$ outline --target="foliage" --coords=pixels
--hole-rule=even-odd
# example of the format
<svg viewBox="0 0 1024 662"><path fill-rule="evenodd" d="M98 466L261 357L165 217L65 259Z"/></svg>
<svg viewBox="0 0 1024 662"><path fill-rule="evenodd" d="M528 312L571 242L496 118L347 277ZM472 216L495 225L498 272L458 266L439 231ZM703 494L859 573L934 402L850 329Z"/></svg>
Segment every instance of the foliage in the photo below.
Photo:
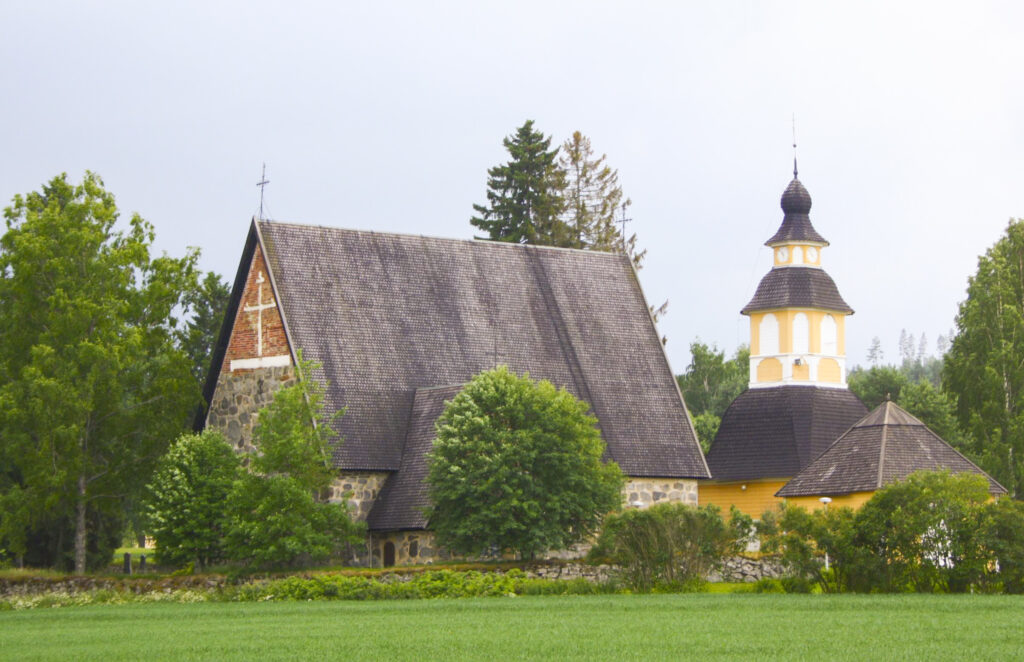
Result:
<svg viewBox="0 0 1024 662"><path fill-rule="evenodd" d="M691 362L685 373L676 377L682 395L693 420L694 427L704 452L708 452L718 429L722 417L733 400L746 389L749 381L749 349L745 346L739 347L732 359L726 361L724 352L713 346L706 345L698 340L690 344Z"/></svg>
<svg viewBox="0 0 1024 662"><path fill-rule="evenodd" d="M570 239L572 233L561 219L564 209L564 203L561 193L564 183L564 172L557 165L558 148L550 149L551 138L534 129L532 120L527 120L513 135L505 138L503 143L511 158L506 164L495 166L488 170L487 206L473 204L476 214L471 220L471 224L487 233L485 238L508 242L564 246Z"/></svg>
<svg viewBox="0 0 1024 662"><path fill-rule="evenodd" d="M1024 502L1004 498L995 503L989 504L984 510L981 522L981 537L997 563L998 571L995 580L1001 582L1004 592L1016 594L1024 593Z"/></svg>
<svg viewBox="0 0 1024 662"><path fill-rule="evenodd" d="M351 521L345 503L332 503L319 498L331 482L330 443L335 434L330 424L342 411L331 417L324 415L323 386L311 374L320 367L302 360L300 356L297 380L291 385L278 390L270 404L261 409L253 435L254 454L248 459L254 472L235 482L227 499L230 520L225 546L230 559L250 565L269 567L292 565L324 559L336 554L362 539L363 526Z"/></svg>
<svg viewBox="0 0 1024 662"><path fill-rule="evenodd" d="M713 413L709 412L704 412L693 417L693 426L703 453L707 454L710 450L711 444L714 440L721 423L721 418Z"/></svg>
<svg viewBox="0 0 1024 662"><path fill-rule="evenodd" d="M196 288L186 294L185 301L192 311L192 316L181 333L180 344L191 361L192 374L201 388L204 384L209 367L214 346L217 341L224 316L230 297L230 286L215 272L208 272Z"/></svg>
<svg viewBox="0 0 1024 662"><path fill-rule="evenodd" d="M149 487L148 510L150 531L157 542L158 559L161 564L181 566L193 561L201 570L226 558L222 542L228 526L226 503L234 483L241 478L241 459L219 432L208 429L201 434L184 434L174 443L160 462Z"/></svg>
<svg viewBox="0 0 1024 662"><path fill-rule="evenodd" d="M892 366L877 366L866 370L856 369L851 371L848 378L849 388L870 410L889 399L920 420L943 439L955 447L968 451L970 445L956 420L954 403L948 395L934 386L930 380L923 378L914 381L904 369L898 369Z"/></svg>
<svg viewBox="0 0 1024 662"><path fill-rule="evenodd" d="M857 591L877 590L888 592L912 590L923 592L944 591L961 592L984 581L990 557L984 545L979 525L982 508L989 498L987 479L975 474L951 474L947 472L919 472L877 491L855 515L851 543L858 553L855 561L849 569L849 586Z"/></svg>
<svg viewBox="0 0 1024 662"><path fill-rule="evenodd" d="M29 554L33 541L28 532L43 529L54 539L67 540L66 526L73 532L75 569L81 573L87 566L87 549L96 542L89 523L114 520L140 496L158 458L186 424L199 395L185 355L175 344L176 313L187 310L185 296L196 287L195 251L180 259L150 256L153 228L136 214L124 230L114 230L119 217L115 201L98 176L87 172L79 185L70 184L64 174L53 179L38 192L16 197L4 213L7 229L0 241L0 447L0 492L5 493L0 543L18 557Z"/></svg>
<svg viewBox="0 0 1024 662"><path fill-rule="evenodd" d="M776 555L795 577L812 579L824 592L836 592L848 589L848 570L858 552L852 545L854 512L851 508L829 508L810 512L801 507L789 505L784 502L778 510L765 512L758 525L758 533L762 539L762 552ZM825 554L829 555L830 567L826 569L822 560Z"/></svg>
<svg viewBox="0 0 1024 662"><path fill-rule="evenodd" d="M560 245L564 247L588 249L612 252L624 252L632 257L634 263L639 269L646 251L636 252L637 237L634 232L627 240L616 227L616 213L620 212L624 214L631 201L624 198L618 179L618 171L606 164L607 156L603 154L595 158L590 140L579 131L575 131L562 146L558 164L564 174L564 186L562 191L565 209L564 222L569 231L568 241Z"/></svg>
<svg viewBox="0 0 1024 662"><path fill-rule="evenodd" d="M943 388L955 398L959 423L969 435L969 454L990 474L1007 487L1015 498L1020 498L1024 488L1024 220L1011 220L1004 236L979 259L977 273L969 279L966 299L961 303L956 319L956 335L946 356L943 372Z"/></svg>
<svg viewBox="0 0 1024 662"><path fill-rule="evenodd" d="M620 505L623 477L616 463L601 461L605 447L586 404L546 381L534 382L526 375L518 377L503 366L476 375L446 407L437 424L437 438L429 458L430 522L440 545L462 555L509 551L529 559L541 551L564 549L587 538L599 525L603 515Z"/></svg>
<svg viewBox="0 0 1024 662"><path fill-rule="evenodd" d="M752 531L752 520L733 507L728 524L722 517L718 508L712 505L697 507L679 503L661 503L646 509L632 509L611 515L606 520L601 533L589 556L592 561L602 561L619 565L626 583L635 590L648 591L660 586L685 586L703 582L708 572L719 565L723 557L741 552Z"/></svg>

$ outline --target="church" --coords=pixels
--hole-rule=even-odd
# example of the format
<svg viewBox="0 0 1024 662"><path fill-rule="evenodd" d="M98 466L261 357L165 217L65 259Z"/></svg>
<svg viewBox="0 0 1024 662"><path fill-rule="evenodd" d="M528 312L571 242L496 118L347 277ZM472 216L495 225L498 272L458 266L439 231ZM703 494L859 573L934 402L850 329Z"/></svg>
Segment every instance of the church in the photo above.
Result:
<svg viewBox="0 0 1024 662"><path fill-rule="evenodd" d="M794 160L793 178L780 199L784 218L777 232L764 243L771 249L774 263L741 313L750 318L750 387L729 404L706 458L713 477L700 485L700 503L712 503L727 511L733 505L756 519L785 500L812 509L831 503L859 508L875 491L918 470L944 469L982 474L989 480L991 495L1006 494L1005 489L918 420L889 401L872 412L846 387L845 320L854 313L823 266L823 252L830 245L810 221L811 197L800 180Z"/></svg>
<svg viewBox="0 0 1024 662"><path fill-rule="evenodd" d="M347 501L352 515L368 523L368 563L383 565L429 562L444 555L434 544L427 519L426 457L435 436L434 424L449 400L477 373L501 365L563 387L590 404L611 458L629 478L622 499L635 508L663 501L698 503L698 481L710 476L630 258L620 254L483 241L454 240L252 220L204 393L209 406L205 424L222 431L239 450L248 446L256 416L278 388L294 379L297 355L320 364L327 412L345 411L337 420L332 499Z"/></svg>

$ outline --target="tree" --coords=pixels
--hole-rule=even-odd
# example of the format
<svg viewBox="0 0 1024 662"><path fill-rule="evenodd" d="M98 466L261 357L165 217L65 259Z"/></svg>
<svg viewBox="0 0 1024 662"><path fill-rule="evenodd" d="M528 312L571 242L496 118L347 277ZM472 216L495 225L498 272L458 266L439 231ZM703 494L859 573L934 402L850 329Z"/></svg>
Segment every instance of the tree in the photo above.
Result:
<svg viewBox="0 0 1024 662"><path fill-rule="evenodd" d="M884 359L884 351L881 345L880 337L876 336L872 338L872 339L868 352L868 361L873 367L877 367Z"/></svg>
<svg viewBox="0 0 1024 662"><path fill-rule="evenodd" d="M979 259L977 273L969 279L966 299L960 305L956 320L956 333L945 359L943 370L943 388L955 399L958 422L969 436L970 454L980 466L1009 489L1015 498L1020 498L1024 491L1024 221L1014 219L1008 226L1005 235Z"/></svg>
<svg viewBox="0 0 1024 662"><path fill-rule="evenodd" d="M185 302L192 311L192 316L181 333L180 344L192 362L192 373L200 387L204 385L214 346L217 341L224 316L230 297L230 289L227 282L214 272L208 272L197 288L186 295Z"/></svg>
<svg viewBox="0 0 1024 662"><path fill-rule="evenodd" d="M330 458L332 440L336 436L331 424L343 411L331 416L324 415L323 387L313 374L320 366L301 360L301 354L296 383L277 390L271 403L262 409L253 432L254 453L248 458L252 472L237 481L228 497L230 523L225 546L231 560L263 567L291 565L328 558L362 539L363 527L350 519L345 503L331 503L325 498L333 476Z"/></svg>
<svg viewBox="0 0 1024 662"><path fill-rule="evenodd" d="M698 340L690 344L691 362L684 374L676 376L679 387L691 416L702 447L707 453L713 440L724 412L735 398L746 389L749 382L749 350L745 345L738 348L733 358L726 362L724 352L713 346L706 345Z"/></svg>
<svg viewBox="0 0 1024 662"><path fill-rule="evenodd" d="M191 562L201 569L226 558L223 541L228 525L226 502L235 484L242 476L241 458L219 432L208 429L201 434L187 434L180 436L160 461L149 488L148 509L150 531L156 540L159 560L162 564L181 566Z"/></svg>
<svg viewBox="0 0 1024 662"><path fill-rule="evenodd" d="M99 540L89 523L117 520L127 504L138 500L160 455L185 426L200 394L189 372L189 360L175 344L176 312L186 309L184 296L195 287L195 251L182 258L150 257L153 228L135 214L124 231L114 230L119 217L114 199L97 175L87 172L80 185L69 184L65 174L53 179L38 192L16 197L4 213L7 229L0 241L0 424L5 475L0 484L7 497L0 534L15 555L25 554L33 543L28 532L55 525L72 527L75 572L86 571L88 549Z"/></svg>
<svg viewBox="0 0 1024 662"><path fill-rule="evenodd" d="M471 555L509 551L528 559L543 551L564 549L594 534L605 514L620 506L623 476L615 462L602 463L604 445L587 404L546 381L534 382L526 375L519 377L502 366L476 375L448 405L437 423L437 438L429 458L428 482L431 500L430 523L440 545L458 553Z"/></svg>
<svg viewBox="0 0 1024 662"><path fill-rule="evenodd" d="M620 210L623 214L632 201L625 199L618 178L618 171L608 166L606 154L595 158L590 139L576 130L562 146L558 164L565 174L563 193L565 212L563 218L568 230L568 241L561 245L566 247L625 253L630 255L636 267L640 267L646 251L636 252L637 237L634 233L627 240L616 227L616 215Z"/></svg>
<svg viewBox="0 0 1024 662"><path fill-rule="evenodd" d="M472 205L479 216L472 217L471 224L487 233L486 239L508 242L563 246L570 240L570 232L561 218L564 208L562 193L566 176L557 163L558 148L550 150L551 138L533 129L533 120L527 120L514 135L505 138L503 143L511 158L506 164L493 167L488 170L487 205Z"/></svg>
<svg viewBox="0 0 1024 662"><path fill-rule="evenodd" d="M887 399L899 404L901 391L910 383L907 377L894 366L882 366L880 367L873 367L867 370L859 369L851 370L848 376L848 387L868 408L872 410Z"/></svg>

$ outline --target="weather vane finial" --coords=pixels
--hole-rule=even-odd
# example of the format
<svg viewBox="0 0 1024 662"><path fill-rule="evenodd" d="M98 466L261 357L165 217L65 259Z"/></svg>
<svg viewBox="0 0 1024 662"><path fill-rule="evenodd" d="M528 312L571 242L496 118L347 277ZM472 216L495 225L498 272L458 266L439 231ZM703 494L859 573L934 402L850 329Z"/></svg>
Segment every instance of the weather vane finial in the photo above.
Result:
<svg viewBox="0 0 1024 662"><path fill-rule="evenodd" d="M794 160L794 169L793 174L796 179L798 175L797 158L796 154L797 144L795 132L795 112L792 118L792 132L793 138Z"/></svg>

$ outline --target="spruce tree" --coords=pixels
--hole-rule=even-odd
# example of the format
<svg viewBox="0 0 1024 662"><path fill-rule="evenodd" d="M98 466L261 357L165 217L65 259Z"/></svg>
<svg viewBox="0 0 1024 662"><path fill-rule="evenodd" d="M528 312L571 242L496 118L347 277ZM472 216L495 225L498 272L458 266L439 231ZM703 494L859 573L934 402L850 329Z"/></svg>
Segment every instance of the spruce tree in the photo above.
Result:
<svg viewBox="0 0 1024 662"><path fill-rule="evenodd" d="M488 169L487 205L473 205L478 215L471 218L471 224L487 233L486 239L519 243L565 246L568 239L568 230L561 218L564 207L562 193L565 177L557 162L558 148L550 149L551 138L534 129L532 120L528 120L513 135L505 138L503 143L512 158L505 164Z"/></svg>

